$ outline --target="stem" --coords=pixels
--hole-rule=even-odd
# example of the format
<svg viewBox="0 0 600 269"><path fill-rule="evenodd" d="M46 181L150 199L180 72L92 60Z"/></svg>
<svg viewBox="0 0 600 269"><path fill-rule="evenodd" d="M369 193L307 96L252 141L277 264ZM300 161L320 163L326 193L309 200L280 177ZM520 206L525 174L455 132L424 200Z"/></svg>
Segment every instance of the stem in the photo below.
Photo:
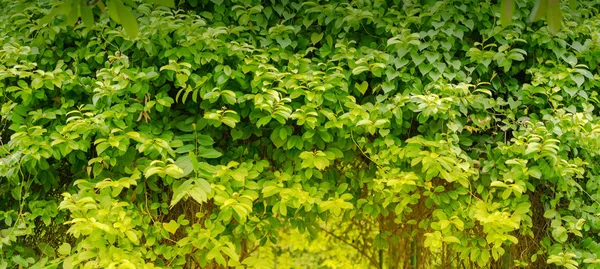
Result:
<svg viewBox="0 0 600 269"><path fill-rule="evenodd" d="M369 259L370 263L374 266L381 269L383 267L380 267L382 261L381 258L379 264L374 258L370 256L364 251L360 249L356 246L355 245L350 243L339 236L325 229L323 229L323 231L342 242L346 244L351 246L358 251L365 257ZM380 257L382 254L380 249L380 251Z"/></svg>

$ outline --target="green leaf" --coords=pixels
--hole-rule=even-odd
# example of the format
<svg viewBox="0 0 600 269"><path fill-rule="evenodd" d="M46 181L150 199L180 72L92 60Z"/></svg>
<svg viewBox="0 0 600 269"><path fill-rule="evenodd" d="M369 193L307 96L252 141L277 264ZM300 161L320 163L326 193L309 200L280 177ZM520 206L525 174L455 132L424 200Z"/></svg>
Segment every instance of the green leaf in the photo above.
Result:
<svg viewBox="0 0 600 269"><path fill-rule="evenodd" d="M313 163L314 167L320 170L324 170L330 164L329 160L324 157L317 157L313 159Z"/></svg>
<svg viewBox="0 0 600 269"><path fill-rule="evenodd" d="M61 5L52 9L48 14L41 18L38 22L39 25L43 25L48 23L53 19L60 14L64 12L69 12L71 6L70 1L66 1Z"/></svg>
<svg viewBox="0 0 600 269"><path fill-rule="evenodd" d="M235 180L241 182L243 182L248 175L248 171L244 168L238 168L240 169L233 170L229 172L229 175Z"/></svg>
<svg viewBox="0 0 600 269"><path fill-rule="evenodd" d="M55 249L49 244L44 242L40 242L38 245L38 248L41 252L42 253L47 256L54 257L56 254ZM46 224L48 225L52 224L50 223Z"/></svg>
<svg viewBox="0 0 600 269"><path fill-rule="evenodd" d="M157 174L161 174L161 172L164 176L164 168L160 167L149 167L148 169L147 167L144 173L144 175L147 179L148 178L153 175Z"/></svg>
<svg viewBox="0 0 600 269"><path fill-rule="evenodd" d="M212 260L214 259L217 263L221 265L225 265L226 263L225 259L221 253L221 248L219 248L215 247L208 252L207 256L206 256L208 260Z"/></svg>
<svg viewBox="0 0 600 269"><path fill-rule="evenodd" d="M277 148L281 148L285 143L286 140L281 138L277 129L275 129L275 131L271 133L270 138L270 139Z"/></svg>
<svg viewBox="0 0 600 269"><path fill-rule="evenodd" d="M170 8L174 8L176 7L175 2L174 0L145 0L146 2L160 5L165 6Z"/></svg>
<svg viewBox="0 0 600 269"><path fill-rule="evenodd" d="M80 16L80 8L78 4L78 1L74 0L70 1L67 1L71 3L71 7L70 11L66 14L65 24L71 26L75 25Z"/></svg>
<svg viewBox="0 0 600 269"><path fill-rule="evenodd" d="M569 9L570 7L571 11L575 11L578 7L579 1L577 0L569 0Z"/></svg>
<svg viewBox="0 0 600 269"><path fill-rule="evenodd" d="M576 75L571 74L570 76L572 80L576 83L578 87L581 87L585 81L585 77L583 75L579 74L574 74Z"/></svg>
<svg viewBox="0 0 600 269"><path fill-rule="evenodd" d="M540 179L542 175L542 173L537 167L535 168L530 168L528 171L529 175L533 177L534 178Z"/></svg>
<svg viewBox="0 0 600 269"><path fill-rule="evenodd" d="M71 245L68 243L64 243L57 249L58 253L64 256L66 256L70 254L71 252Z"/></svg>
<svg viewBox="0 0 600 269"><path fill-rule="evenodd" d="M530 23L533 22L537 21L544 17L547 11L548 5L548 0L536 0L536 2L530 14L528 19Z"/></svg>
<svg viewBox="0 0 600 269"><path fill-rule="evenodd" d="M231 129L230 132L230 134L233 140L237 140L241 138L243 136L244 132L240 130L235 129Z"/></svg>
<svg viewBox="0 0 600 269"><path fill-rule="evenodd" d="M70 269L74 268L73 260L73 256L71 256L67 258L62 262L63 269Z"/></svg>
<svg viewBox="0 0 600 269"><path fill-rule="evenodd" d="M546 211L545 212L543 216L546 218L551 219L549 218L553 218L558 214L555 209L550 209Z"/></svg>
<svg viewBox="0 0 600 269"><path fill-rule="evenodd" d="M179 178L183 176L184 174L183 169L176 165L170 164L171 165L167 165L167 166L164 171L166 172L164 173L173 178Z"/></svg>
<svg viewBox="0 0 600 269"><path fill-rule="evenodd" d="M480 266L484 266L484 265L489 263L490 259L490 255L488 250L484 249L483 249L479 257L478 263Z"/></svg>
<svg viewBox="0 0 600 269"><path fill-rule="evenodd" d="M287 37L276 37L276 40L282 48L286 48L288 46L292 43L292 41L289 37L285 36Z"/></svg>
<svg viewBox="0 0 600 269"><path fill-rule="evenodd" d="M313 45L317 44L323 37L323 32L319 33L314 32L313 34L312 32L310 39L311 37L311 41Z"/></svg>
<svg viewBox="0 0 600 269"><path fill-rule="evenodd" d="M366 71L368 71L371 69L367 66L361 66L363 65L359 66L358 66L353 69L352 72L353 75L358 75Z"/></svg>
<svg viewBox="0 0 600 269"><path fill-rule="evenodd" d="M396 85L394 83L386 81L387 82L382 83L381 87L385 94L389 93L390 92L396 88Z"/></svg>
<svg viewBox="0 0 600 269"><path fill-rule="evenodd" d="M24 258L19 255L17 255L12 257L12 261L19 265L23 267L27 267L29 264Z"/></svg>
<svg viewBox="0 0 600 269"><path fill-rule="evenodd" d="M192 198L193 199L200 204L202 204L208 201L209 195L211 191L211 186L206 180L202 179L196 179L195 181L195 185L189 192L189 194Z"/></svg>
<svg viewBox="0 0 600 269"><path fill-rule="evenodd" d="M266 198L274 195L278 193L280 188L276 186L267 186L262 189L263 197Z"/></svg>
<svg viewBox="0 0 600 269"><path fill-rule="evenodd" d="M418 67L426 58L426 56L419 54L416 50L412 50L410 56L411 54L411 59L412 59L414 64Z"/></svg>
<svg viewBox="0 0 600 269"><path fill-rule="evenodd" d="M257 121L256 126L259 127L263 126L267 124L271 121L272 117L270 116L266 116L262 117Z"/></svg>
<svg viewBox="0 0 600 269"><path fill-rule="evenodd" d="M495 187L501 187L506 188L509 186L503 182L499 181L492 181L490 185L490 186Z"/></svg>
<svg viewBox="0 0 600 269"><path fill-rule="evenodd" d="M460 244L460 240L457 237L453 236L447 236L443 238L443 241L449 243L455 243Z"/></svg>
<svg viewBox="0 0 600 269"><path fill-rule="evenodd" d="M173 190L173 196L171 201L170 206L171 207L175 206L182 198L187 197L185 196L190 194L187 191L191 188L193 181L191 180L186 180Z"/></svg>
<svg viewBox="0 0 600 269"><path fill-rule="evenodd" d="M131 9L123 4L121 0L110 0L107 6L109 14L113 20L122 25L125 31L130 38L136 38L139 33L139 28L137 20L134 15Z"/></svg>
<svg viewBox="0 0 600 269"><path fill-rule="evenodd" d="M562 243L566 242L568 240L568 236L567 231L563 226L561 226L554 228L552 231L552 236L558 241Z"/></svg>
<svg viewBox="0 0 600 269"><path fill-rule="evenodd" d="M85 25L89 28L93 26L94 24L94 15L92 9L92 7L85 2L87 1L81 1L80 4L80 11L82 20Z"/></svg>
<svg viewBox="0 0 600 269"><path fill-rule="evenodd" d="M358 90L358 91L364 95L365 94L367 90L369 85L367 81L363 81L363 82L359 84L360 83L356 83L355 86Z"/></svg>
<svg viewBox="0 0 600 269"><path fill-rule="evenodd" d="M109 0L107 4L108 13L111 18L111 19L120 24L121 22L119 15L119 11L118 10L120 6L118 4L123 5L121 1L122 0Z"/></svg>
<svg viewBox="0 0 600 269"><path fill-rule="evenodd" d="M502 0L500 13L501 11L501 23L503 27L505 27L509 26L512 21L512 15L513 17L515 5L513 0Z"/></svg>
<svg viewBox="0 0 600 269"><path fill-rule="evenodd" d="M230 245L231 246L221 248L221 251L231 258L232 259L236 261L239 261L239 255L237 254L234 246Z"/></svg>
<svg viewBox="0 0 600 269"><path fill-rule="evenodd" d="M129 230L130 231L126 231L125 234L129 240L130 240L136 245L140 244L139 243L139 240L137 236L133 231Z"/></svg>
<svg viewBox="0 0 600 269"><path fill-rule="evenodd" d="M562 22L562 13L560 7L560 1L558 0L547 0L548 1L547 18L548 28L551 33L556 33L560 30Z"/></svg>
<svg viewBox="0 0 600 269"><path fill-rule="evenodd" d="M171 207L175 206L182 198L186 198L187 196L191 196L194 200L200 204L204 203L208 200L208 196L211 191L211 186L206 180L198 178L195 178L184 181L178 187L174 189L173 193L173 197L170 206Z"/></svg>
<svg viewBox="0 0 600 269"><path fill-rule="evenodd" d="M200 147L198 154L199 157L209 159L213 158L218 158L222 156L223 154L213 148Z"/></svg>
<svg viewBox="0 0 600 269"><path fill-rule="evenodd" d="M184 155L178 158L175 162L175 163L178 167L182 169L183 172L182 177L189 175L190 173L194 171L194 165L192 159L192 158L196 158L193 154L193 152L190 152L190 154Z"/></svg>
<svg viewBox="0 0 600 269"><path fill-rule="evenodd" d="M167 230L169 233L174 234L175 234L180 226L181 225L173 220L172 220L168 223L164 223L162 224L166 231Z"/></svg>
<svg viewBox="0 0 600 269"><path fill-rule="evenodd" d="M530 143L524 153L524 155L527 155L536 152L540 151L540 146L542 146L538 143L533 142L535 143Z"/></svg>

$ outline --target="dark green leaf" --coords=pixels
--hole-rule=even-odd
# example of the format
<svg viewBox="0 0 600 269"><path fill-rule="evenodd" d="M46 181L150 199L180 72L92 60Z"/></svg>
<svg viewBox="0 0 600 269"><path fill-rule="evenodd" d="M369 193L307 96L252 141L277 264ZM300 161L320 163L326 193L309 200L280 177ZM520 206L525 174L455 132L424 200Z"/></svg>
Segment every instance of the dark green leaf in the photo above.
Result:
<svg viewBox="0 0 600 269"><path fill-rule="evenodd" d="M171 8L175 8L176 7L175 2L174 0L144 0L147 2L164 6Z"/></svg>

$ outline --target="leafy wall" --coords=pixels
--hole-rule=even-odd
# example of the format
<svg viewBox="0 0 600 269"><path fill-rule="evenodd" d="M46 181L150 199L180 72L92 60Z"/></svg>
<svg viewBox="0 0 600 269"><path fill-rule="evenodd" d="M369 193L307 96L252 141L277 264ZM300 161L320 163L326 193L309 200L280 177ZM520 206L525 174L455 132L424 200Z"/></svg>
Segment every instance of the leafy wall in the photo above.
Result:
<svg viewBox="0 0 600 269"><path fill-rule="evenodd" d="M140 29L135 40L106 15L100 15L92 26L76 23L74 27L64 26L65 16L46 24L37 23L56 1L0 1L0 138L0 268L210 268L225 267L273 268L272 251L287 248L278 241L280 232L293 230L349 247L347 252L374 268L497 268L561 266L568 268L600 268L600 200L598 64L600 58L599 1L580 1L574 10L563 4L563 27L555 34L549 33L545 22L525 23L534 2L518 1L511 25L501 27L500 5L494 1L277 1L191 0L180 4L178 10L146 4L135 5Z"/></svg>

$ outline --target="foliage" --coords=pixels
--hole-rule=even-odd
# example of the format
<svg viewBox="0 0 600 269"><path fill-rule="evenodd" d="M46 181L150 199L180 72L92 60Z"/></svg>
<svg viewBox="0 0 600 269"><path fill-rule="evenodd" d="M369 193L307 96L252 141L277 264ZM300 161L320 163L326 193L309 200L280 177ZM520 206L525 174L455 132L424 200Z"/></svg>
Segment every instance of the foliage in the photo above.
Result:
<svg viewBox="0 0 600 269"><path fill-rule="evenodd" d="M555 33L561 28L562 21L561 0L536 0L529 16L529 22L534 22L546 17L548 25L548 30L553 33ZM502 4L500 8L501 14L500 18L503 26L506 27L511 23L515 7L514 0L502 0ZM571 11L577 9L578 5L578 0L569 0L570 7Z"/></svg>
<svg viewBox="0 0 600 269"><path fill-rule="evenodd" d="M109 1L105 4L106 1L98 0L67 0L58 3L48 14L41 19L38 23L43 24L48 23L57 16L66 16L62 24L73 26L80 19L87 27L93 27L95 19L94 8L95 6L103 13L107 11L109 16L116 22L122 25L129 37L136 38L139 33L139 28L137 20L131 8L137 7L136 3L131 0L113 0ZM174 0L146 0L147 3L154 3L169 7L175 8L175 4Z"/></svg>
<svg viewBox="0 0 600 269"><path fill-rule="evenodd" d="M259 248L253 256L262 261L266 266L284 269L303 268L350 268L363 269L372 268L370 265L366 255L361 255L361 251L367 251L356 247L358 245L341 240L341 237L332 231L344 230L351 233L356 232L356 230L351 230L352 226L334 222L329 224L329 228L325 223L314 239L307 234L300 233L296 230L282 231L277 235L277 244L269 243ZM340 225L345 226L346 229L339 229Z"/></svg>
<svg viewBox="0 0 600 269"><path fill-rule="evenodd" d="M57 15L63 15L67 17L65 23L69 25L75 24L80 17L87 26L93 25L95 17L93 10L94 6L98 7L100 11L105 12L108 5L108 13L113 20L122 25L129 37L135 38L138 34L138 24L134 14L129 7L136 7L135 2L128 0L109 0L106 5L103 0L68 0L55 7L52 11L41 20L43 22L48 22ZM549 31L554 33L560 29L562 21L562 14L560 6L560 0L537 0L529 16L529 22L533 22L545 17L547 18ZM502 0L502 4L500 9L501 15L502 26L506 27L511 23L515 5L513 0ZM145 0L149 3L155 3L174 8L175 4L174 0ZM570 0L571 9L577 8L577 0ZM197 4L197 0L192 2Z"/></svg>
<svg viewBox="0 0 600 269"><path fill-rule="evenodd" d="M600 48L598 1L581 1L575 9L562 5L565 26L553 35L545 24L526 22L534 3L517 1L512 23L502 28L502 5L486 1L285 1L189 0L177 10L146 3L134 5L140 33L134 38L104 14L92 24L79 24L69 15L48 24L38 22L52 10L48 1L0 1L0 60L0 268L157 268L224 267L273 268L270 258L296 236L347 244L371 267L468 268L532 266L539 269L546 264L568 268L598 268L600 263L600 199L598 67ZM348 245L318 257L336 257ZM281 231L298 231L290 235L280 236Z"/></svg>

